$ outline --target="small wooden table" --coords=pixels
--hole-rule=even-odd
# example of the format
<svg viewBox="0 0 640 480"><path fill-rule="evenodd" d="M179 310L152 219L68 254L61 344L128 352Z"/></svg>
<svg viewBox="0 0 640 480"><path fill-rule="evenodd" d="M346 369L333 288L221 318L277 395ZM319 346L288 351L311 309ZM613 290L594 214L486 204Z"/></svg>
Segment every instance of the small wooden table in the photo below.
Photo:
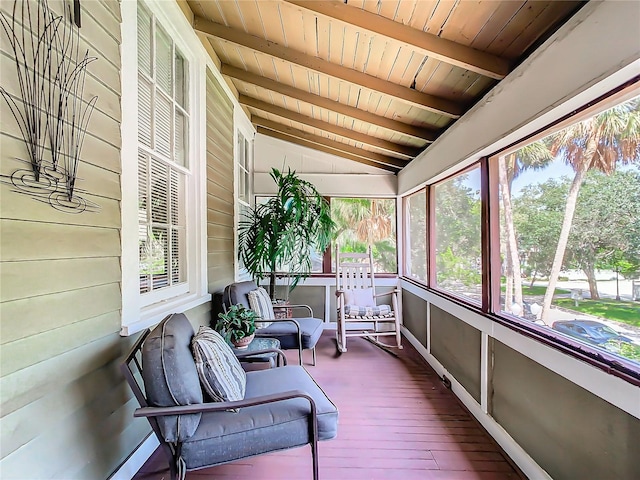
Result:
<svg viewBox="0 0 640 480"><path fill-rule="evenodd" d="M293 309L288 306L290 302L281 300L279 301L272 302L273 309L275 318L278 319L293 318Z"/></svg>
<svg viewBox="0 0 640 480"><path fill-rule="evenodd" d="M232 346L233 354L244 354L267 349L280 349L280 343L278 339L263 337L255 337L248 347L243 349L239 349ZM268 352L249 357L243 358L240 361L249 363L260 362L269 362L270 369L278 365L278 354L275 352Z"/></svg>

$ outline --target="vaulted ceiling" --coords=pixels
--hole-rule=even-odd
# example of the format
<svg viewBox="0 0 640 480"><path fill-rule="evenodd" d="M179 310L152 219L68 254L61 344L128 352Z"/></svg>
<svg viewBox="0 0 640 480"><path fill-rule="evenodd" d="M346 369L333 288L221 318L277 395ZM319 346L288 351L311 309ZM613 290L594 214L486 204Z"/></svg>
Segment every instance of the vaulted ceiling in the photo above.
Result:
<svg viewBox="0 0 640 480"><path fill-rule="evenodd" d="M377 0L311 1L220 0L186 0L193 15L193 27L207 47L213 50L221 63L221 72L237 89L240 101L260 133L397 173L458 119L583 5L580 1Z"/></svg>

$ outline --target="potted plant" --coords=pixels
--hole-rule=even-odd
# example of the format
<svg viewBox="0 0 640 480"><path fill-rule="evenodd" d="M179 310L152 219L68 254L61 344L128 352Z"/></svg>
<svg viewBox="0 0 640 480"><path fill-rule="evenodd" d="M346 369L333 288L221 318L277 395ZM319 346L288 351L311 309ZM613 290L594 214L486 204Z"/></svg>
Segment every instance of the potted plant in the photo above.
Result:
<svg viewBox="0 0 640 480"><path fill-rule="evenodd" d="M247 308L242 305L232 305L227 312L218 314L219 318L216 323L215 328L226 340L230 342L238 348L247 348L253 339L256 330L255 321L258 316L253 310Z"/></svg>
<svg viewBox="0 0 640 480"><path fill-rule="evenodd" d="M275 301L276 272L286 271L291 278L291 289L295 288L298 282L310 274L312 267L312 251L323 252L330 243L334 223L331 218L328 201L322 197L313 184L298 177L295 171L281 172L274 168L270 174L277 186L277 194L265 203L257 205L244 213L239 225L239 256L247 270L257 281L268 276L270 297Z"/></svg>

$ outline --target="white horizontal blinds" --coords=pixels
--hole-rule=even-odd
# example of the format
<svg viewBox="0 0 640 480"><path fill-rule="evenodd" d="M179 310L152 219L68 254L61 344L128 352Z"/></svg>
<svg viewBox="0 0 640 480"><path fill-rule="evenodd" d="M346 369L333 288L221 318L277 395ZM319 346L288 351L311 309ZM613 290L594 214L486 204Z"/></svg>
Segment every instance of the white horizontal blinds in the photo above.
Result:
<svg viewBox="0 0 640 480"><path fill-rule="evenodd" d="M188 64L177 48L174 51L175 78L174 87L174 98L175 102L174 111L174 161L181 166L188 167L187 161L188 143L188 103L187 86Z"/></svg>
<svg viewBox="0 0 640 480"><path fill-rule="evenodd" d="M150 13L143 7L141 3L138 3L137 42L138 40L138 136L139 142L148 147L152 147L151 139L152 127L152 109L151 111L152 99L152 19Z"/></svg>
<svg viewBox="0 0 640 480"><path fill-rule="evenodd" d="M185 283L187 279L185 197L188 150L188 113L187 109L188 87L188 63L176 49L174 42L150 12L139 1L138 6L138 56L139 74L138 129L139 147L138 164L140 292L147 293Z"/></svg>

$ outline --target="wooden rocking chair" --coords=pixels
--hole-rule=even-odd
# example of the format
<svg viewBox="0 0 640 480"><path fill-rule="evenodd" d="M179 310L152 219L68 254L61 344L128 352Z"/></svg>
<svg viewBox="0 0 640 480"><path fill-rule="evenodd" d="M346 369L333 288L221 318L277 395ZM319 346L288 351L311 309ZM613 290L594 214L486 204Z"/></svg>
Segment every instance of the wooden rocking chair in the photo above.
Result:
<svg viewBox="0 0 640 480"><path fill-rule="evenodd" d="M336 285L337 307L337 333L336 337L338 350L343 353L347 351L347 337L363 337L375 344L385 348L402 348L400 327L401 323L401 313L398 307L397 289L390 292L379 294L375 294L375 280L372 251L370 246L367 253L340 252L336 244ZM378 305L375 298L391 295L392 305ZM395 345L388 344L380 341L380 337L395 336Z"/></svg>

